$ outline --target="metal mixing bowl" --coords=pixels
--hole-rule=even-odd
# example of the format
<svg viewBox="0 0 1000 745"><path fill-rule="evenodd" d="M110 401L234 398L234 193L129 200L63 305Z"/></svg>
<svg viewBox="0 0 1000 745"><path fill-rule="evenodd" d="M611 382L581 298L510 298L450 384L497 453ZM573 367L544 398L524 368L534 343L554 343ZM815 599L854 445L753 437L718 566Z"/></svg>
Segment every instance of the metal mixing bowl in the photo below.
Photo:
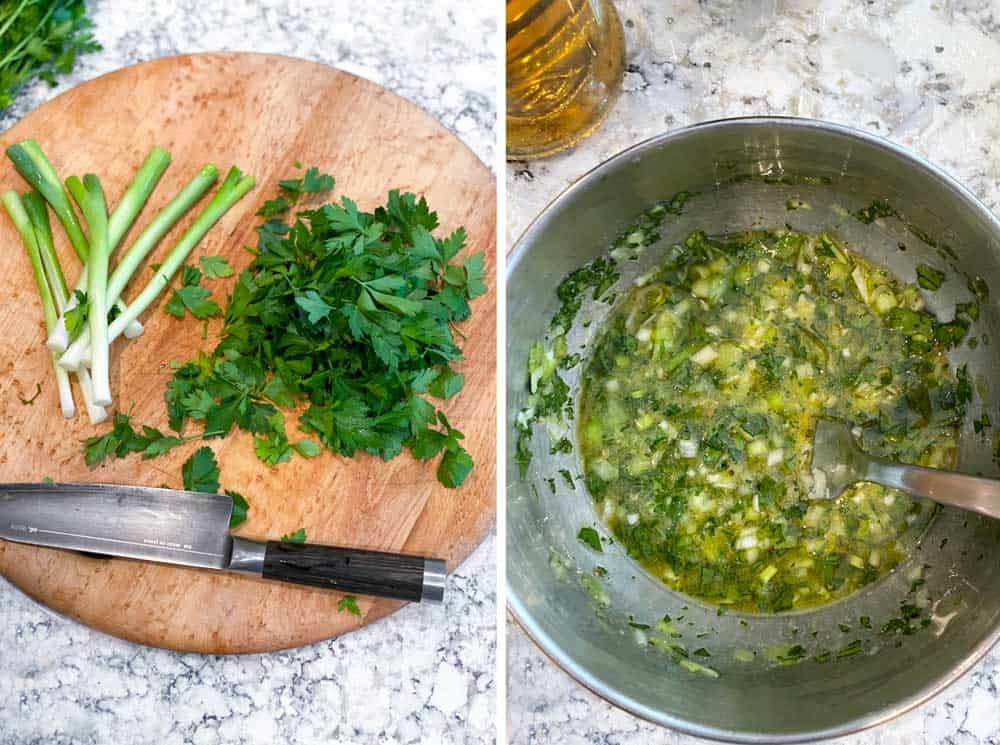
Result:
<svg viewBox="0 0 1000 745"><path fill-rule="evenodd" d="M953 352L954 363L968 362L978 390L960 437L959 467L964 470L998 476L989 437L974 434L971 420L998 398L990 372L1000 368L1000 223L969 191L935 166L880 138L825 122L782 118L720 120L676 131L633 147L594 169L559 196L527 230L510 256L507 279L507 356L508 422L507 564L509 608L526 631L551 658L596 694L648 720L698 736L753 743L795 742L847 733L885 721L926 700L968 670L1000 638L1000 523L946 509L933 520L920 550L889 575L845 600L814 610L778 615L716 614L715 608L672 592L612 543L599 556L576 538L581 525L600 524L592 501L578 478L575 492L558 480L558 469L582 470L576 454L550 454L547 436L536 431L527 482L520 479L514 460L514 418L527 397L526 358L530 342L542 338L559 303L553 289L565 274L607 251L613 239L645 209L683 189L697 192L679 218L669 218L661 228L662 246L677 242L696 228L712 233L788 225L810 231L833 228L856 250L910 282L920 261L948 269L950 277L938 292L927 294L930 309L950 319L956 301L969 298L965 278L981 275L994 290L971 333L987 338L974 350L965 345ZM688 672L671 662L670 656L635 641L628 618L649 622L666 614L674 617L690 649L703 645L712 657L696 658L720 672L717 680ZM882 633L881 627L912 596L912 570L921 565L930 601L930 625L908 636ZM838 648L860 638L866 653L821 664L811 659L792 665L769 663L766 648L800 643L811 653ZM592 340L612 308L588 299L578 317L593 320L586 329L579 321L568 335L571 353ZM887 218L866 226L849 213L885 197L906 219ZM610 603L601 613L578 579L600 563L609 573L601 582ZM620 290L657 261L656 245L637 262L623 262ZM564 375L575 395L583 364ZM734 659L736 650L759 651L752 663ZM805 201L811 209L787 210L789 197ZM554 494L546 479L557 476ZM858 622L867 615L871 630Z"/></svg>

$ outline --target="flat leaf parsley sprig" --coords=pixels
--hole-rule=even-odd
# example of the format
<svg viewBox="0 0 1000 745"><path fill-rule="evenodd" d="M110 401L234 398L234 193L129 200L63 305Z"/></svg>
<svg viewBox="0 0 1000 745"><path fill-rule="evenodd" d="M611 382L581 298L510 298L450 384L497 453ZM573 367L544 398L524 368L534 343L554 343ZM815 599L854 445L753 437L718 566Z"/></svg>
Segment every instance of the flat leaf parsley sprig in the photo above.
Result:
<svg viewBox="0 0 1000 745"><path fill-rule="evenodd" d="M38 77L55 86L55 75L70 73L79 54L92 52L102 49L89 31L93 24L87 16L83 0L12 0L0 4L0 113L6 109L23 86L34 77Z"/></svg>

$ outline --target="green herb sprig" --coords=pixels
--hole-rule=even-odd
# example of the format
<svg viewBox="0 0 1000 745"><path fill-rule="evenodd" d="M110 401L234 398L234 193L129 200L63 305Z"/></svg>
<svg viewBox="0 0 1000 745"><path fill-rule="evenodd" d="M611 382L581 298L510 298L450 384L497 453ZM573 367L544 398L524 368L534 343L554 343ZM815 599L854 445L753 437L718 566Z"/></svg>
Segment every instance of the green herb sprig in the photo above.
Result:
<svg viewBox="0 0 1000 745"><path fill-rule="evenodd" d="M87 16L83 0L12 0L0 6L0 113L9 106L20 89L31 79L38 77L54 85L56 75L70 73L79 55L102 49L89 31L93 24Z"/></svg>

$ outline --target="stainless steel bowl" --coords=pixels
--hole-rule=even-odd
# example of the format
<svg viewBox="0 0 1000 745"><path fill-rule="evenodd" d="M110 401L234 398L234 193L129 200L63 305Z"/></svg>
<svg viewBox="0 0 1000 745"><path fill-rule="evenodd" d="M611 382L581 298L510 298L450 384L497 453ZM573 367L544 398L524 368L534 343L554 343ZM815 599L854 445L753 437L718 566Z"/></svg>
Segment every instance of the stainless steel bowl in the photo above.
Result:
<svg viewBox="0 0 1000 745"><path fill-rule="evenodd" d="M536 434L527 482L519 480L512 434L508 436L507 557L509 608L526 631L550 657L595 693L645 719L698 736L752 743L796 742L848 733L885 721L926 700L968 670L1000 636L1000 523L946 509L934 519L919 552L887 577L847 599L816 610L774 616L716 615L715 609L670 591L612 543L599 558L576 538L580 526L598 522L592 500L580 484L574 492L558 481L554 494L545 479L564 467L581 472L576 454L550 454L545 434ZM565 274L607 251L612 240L645 209L680 190L696 191L681 217L669 219L661 229L663 243L673 243L695 228L714 233L788 224L806 230L833 228L858 251L912 282L918 262L952 266L953 278L927 299L931 308L950 318L956 300L969 295L964 277L982 276L994 290L972 332L987 339L974 350L964 346L954 354L955 363L968 362L979 389L961 436L960 468L997 476L989 438L972 433L971 419L997 400L992 371L1000 368L1000 223L970 192L938 168L891 143L848 128L817 121L781 118L719 120L676 131L633 147L594 169L557 198L527 230L510 256L507 279L507 432L526 400L526 359L529 343L542 337L558 304L554 289ZM704 645L712 657L701 660L721 673L717 680L686 672L663 654L635 642L627 617L648 622L667 613L680 622L690 648ZM907 637L881 633L881 627L911 595L911 571L921 565L931 603L932 624ZM811 653L838 648L858 638L866 654L823 664L809 660L793 665L771 664L762 653L751 663L735 660L734 651L800 643ZM591 340L610 311L607 305L588 301L580 315L594 322L570 331L571 351ZM609 570L603 585L611 604L600 614L578 578L597 563ZM877 198L887 198L906 219L889 218L866 226L848 214ZM623 263L622 289L657 260L655 246L636 263ZM575 394L583 364L565 376ZM811 209L786 210L787 198L804 200ZM863 615L872 619L871 630L858 623ZM907 224L926 231L923 241ZM946 256L944 246L953 247L957 259Z"/></svg>

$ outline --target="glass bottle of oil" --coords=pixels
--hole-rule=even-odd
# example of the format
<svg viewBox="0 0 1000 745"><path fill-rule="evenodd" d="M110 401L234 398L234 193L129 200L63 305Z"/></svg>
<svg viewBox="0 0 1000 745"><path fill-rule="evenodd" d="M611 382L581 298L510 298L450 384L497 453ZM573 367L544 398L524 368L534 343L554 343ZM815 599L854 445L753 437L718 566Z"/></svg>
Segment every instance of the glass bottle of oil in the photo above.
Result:
<svg viewBox="0 0 1000 745"><path fill-rule="evenodd" d="M506 36L507 158L512 159L543 157L578 144L601 124L617 98L624 74L624 39L620 20L610 0L506 0Z"/></svg>

